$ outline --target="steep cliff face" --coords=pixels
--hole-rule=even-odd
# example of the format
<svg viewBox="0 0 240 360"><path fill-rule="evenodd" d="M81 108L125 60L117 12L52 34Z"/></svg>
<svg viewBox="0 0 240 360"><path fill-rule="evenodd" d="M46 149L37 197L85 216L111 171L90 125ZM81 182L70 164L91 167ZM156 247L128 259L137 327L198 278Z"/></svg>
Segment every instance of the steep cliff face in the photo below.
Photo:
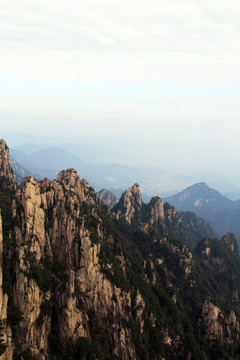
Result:
<svg viewBox="0 0 240 360"><path fill-rule="evenodd" d="M231 312L226 320L221 310L209 300L206 300L203 305L200 319L199 320L199 324L203 331L206 340L210 342L210 347L213 348L215 347L217 343L222 346L231 344L233 341L231 338L231 328L236 329L234 330L239 331L239 322L237 321L235 313Z"/></svg>
<svg viewBox="0 0 240 360"><path fill-rule="evenodd" d="M132 186L123 193L118 203L114 208L114 212L116 213L117 217L121 219L122 218L128 223L132 225L138 223L141 215L142 204L142 200L140 192L140 188L138 184L135 184Z"/></svg>
<svg viewBox="0 0 240 360"><path fill-rule="evenodd" d="M14 179L14 170L11 168L9 160L9 149L5 141L4 140L0 140L0 176L3 176L13 181Z"/></svg>
<svg viewBox="0 0 240 360"><path fill-rule="evenodd" d="M0 356L3 352L5 353L1 356L1 359L5 360L10 359L13 357L13 352L12 333L11 328L7 323L7 312L8 300L8 296L3 290L3 278L2 267L3 263L2 259L3 255L3 241L2 226L2 222L1 211L0 214L0 323L2 328L1 333L1 339L3 342L3 344L0 344Z"/></svg>
<svg viewBox="0 0 240 360"><path fill-rule="evenodd" d="M136 184L124 193L119 206L114 208L115 216L105 209L86 180L80 180L74 168L60 173L55 181L44 180L38 181L31 177L27 179L22 189L13 186L9 188L12 178L8 176L0 189L0 204L3 216L3 237L0 231L0 318L3 326L2 338L8 345L0 359L72 360L79 359L121 359L125 360L168 359L205 359L218 358L230 360L239 329L239 273L237 247L234 239L229 233L225 238L216 240L204 239L193 253L179 236L190 236L194 223L191 219L189 233L183 219L173 208L164 205L159 197L154 197L147 206L142 203L139 188ZM221 288L219 278L224 272L225 276ZM225 253L220 258L221 243ZM231 267L230 278L226 275ZM1 277L3 268L3 284Z"/></svg>
<svg viewBox="0 0 240 360"><path fill-rule="evenodd" d="M148 222L151 224L155 224L164 220L165 219L164 208L162 200L158 197L156 196L151 199L148 205L148 210L147 208L148 216Z"/></svg>
<svg viewBox="0 0 240 360"><path fill-rule="evenodd" d="M25 315L18 328L18 334L23 353L28 352L37 359L46 359L53 350L51 340L54 333L65 351L70 344L78 348L81 340L92 341L92 333L98 326L101 330L100 339L96 338L106 352L113 353L124 359L136 359L131 330L122 326L121 322L128 321L132 302L132 298L129 292L124 291L116 286L104 275L99 259L101 248L100 242L103 238L106 242L113 241L104 232L101 219L96 212L98 201L94 192L85 180L80 180L74 169L69 169L59 174L56 181L43 180L37 183L33 178L29 178L13 203L13 216L17 217L22 226L14 228L14 234L17 245L16 280L14 286L15 302ZM108 332L108 339L103 338L103 332ZM67 356L60 353L64 350L59 350L58 356Z"/></svg>

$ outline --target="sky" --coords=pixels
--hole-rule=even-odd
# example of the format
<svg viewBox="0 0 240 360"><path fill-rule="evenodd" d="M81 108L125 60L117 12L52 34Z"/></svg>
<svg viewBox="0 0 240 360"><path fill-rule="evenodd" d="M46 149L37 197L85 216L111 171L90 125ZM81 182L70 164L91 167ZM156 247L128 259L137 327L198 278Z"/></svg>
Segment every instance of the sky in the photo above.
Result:
<svg viewBox="0 0 240 360"><path fill-rule="evenodd" d="M236 0L167 0L115 0L89 1L73 0L42 0L38 2L30 0L0 1L0 127L4 133L19 132L45 136L92 137L110 148L120 143L128 150L121 162L157 164L168 170L188 173L194 171L230 172L240 185L239 151L240 119L240 2Z"/></svg>

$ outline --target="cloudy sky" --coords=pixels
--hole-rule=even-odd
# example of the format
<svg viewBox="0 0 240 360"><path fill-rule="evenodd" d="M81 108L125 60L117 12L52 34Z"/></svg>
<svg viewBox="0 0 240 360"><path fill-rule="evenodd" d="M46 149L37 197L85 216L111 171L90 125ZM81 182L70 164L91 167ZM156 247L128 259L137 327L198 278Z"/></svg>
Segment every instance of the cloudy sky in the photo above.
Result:
<svg viewBox="0 0 240 360"><path fill-rule="evenodd" d="M239 163L240 107L240 2L236 0L147 0L87 0L38 0L0 0L0 128L7 133L12 131L54 136L78 136L82 135L107 136L133 140L134 148L129 153L129 162L148 162L183 171L219 168L229 172Z"/></svg>

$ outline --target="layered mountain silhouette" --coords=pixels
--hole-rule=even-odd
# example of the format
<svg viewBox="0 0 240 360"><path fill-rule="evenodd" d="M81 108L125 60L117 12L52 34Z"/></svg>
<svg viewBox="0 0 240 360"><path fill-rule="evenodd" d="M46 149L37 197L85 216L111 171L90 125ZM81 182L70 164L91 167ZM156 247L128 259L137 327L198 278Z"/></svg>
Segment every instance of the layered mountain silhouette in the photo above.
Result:
<svg viewBox="0 0 240 360"><path fill-rule="evenodd" d="M229 231L234 233L240 241L240 201L233 201L224 196L217 191L211 188L206 183L202 182L193 185L174 195L163 199L172 204L178 211L192 211L203 218L208 219L216 233L220 236Z"/></svg>
<svg viewBox="0 0 240 360"><path fill-rule="evenodd" d="M81 177L87 178L95 188L99 189L106 188L112 188L114 185L115 189L122 187L127 187L138 179L143 182L148 180L151 177L158 176L162 171L158 169L153 169L146 166L135 166L137 167L113 163L109 164L94 164L81 160L82 153L78 153L77 156L68 151L67 150L55 147L49 147L30 153L31 154L15 149L11 150L11 154L15 161L24 168L29 169L32 173L36 173L40 174L41 178L47 177L47 178L52 179L56 178L58 172L65 168L70 167L76 168Z"/></svg>

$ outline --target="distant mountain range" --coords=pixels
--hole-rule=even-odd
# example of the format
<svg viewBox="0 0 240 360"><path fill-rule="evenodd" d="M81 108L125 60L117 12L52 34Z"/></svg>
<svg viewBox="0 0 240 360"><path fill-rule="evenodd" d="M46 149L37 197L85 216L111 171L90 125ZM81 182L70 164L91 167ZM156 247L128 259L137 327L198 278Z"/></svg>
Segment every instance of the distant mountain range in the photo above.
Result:
<svg viewBox="0 0 240 360"><path fill-rule="evenodd" d="M140 183L142 191L142 198L147 204L151 197L151 192L158 193L157 189L160 185L164 190L168 181L173 184L175 180L170 173L165 172L158 168L143 166L136 166L136 167L118 164L91 164L81 160L79 156L73 154L65 149L54 147L42 148L36 145L37 151L29 153L16 149L11 150L11 164L15 169L16 181L20 183L22 178L29 176L33 176L37 179L44 178L54 179L61 170L70 167L75 168L79 173L81 178L85 178L89 180L96 190L104 189L109 189L119 199L123 189L136 182ZM234 233L240 242L240 200L236 201L231 200L210 187L206 183L202 182L191 186L180 192L175 195L163 198L164 201L169 203L174 206L179 211L191 211L204 218L209 220L216 233L221 236L230 231ZM34 144L26 144L25 146L19 147L32 152L35 148Z"/></svg>
<svg viewBox="0 0 240 360"><path fill-rule="evenodd" d="M78 172L81 178L90 179L91 182L96 189L116 187L118 189L127 187L138 180L142 182L146 182L150 176L156 176L160 169L156 169L156 170L143 166L132 167L130 166L112 163L113 164L91 164L81 160L79 157L61 148L52 147L50 148L44 149L28 154L19 150L11 150L11 154L15 161L24 168L29 169L34 173L38 173L41 178L55 179L60 170L71 167L77 169Z"/></svg>
<svg viewBox="0 0 240 360"><path fill-rule="evenodd" d="M179 211L194 211L197 215L209 220L213 228L218 235L221 236L227 232L233 232L240 241L240 200L236 201L233 201L224 196L217 191L211 188L206 183L202 182L193 185L174 195L164 198L163 200L171 204Z"/></svg>
<svg viewBox="0 0 240 360"><path fill-rule="evenodd" d="M175 185L177 180L169 180L173 175L157 167L143 166L131 166L114 163L104 163L104 157L103 157L102 163L95 163L95 164L85 161L86 157L80 152L75 155L69 151L62 148L54 147L50 147L42 149L37 145L36 146L37 151L29 152L34 149L33 143L25 147L18 147L18 149L12 149L11 154L15 161L24 168L38 174L42 178L55 179L60 170L71 167L76 169L82 178L90 179L89 180L96 190L104 188L112 189L118 193L119 197L124 189L137 181L140 183L144 193L143 197L145 201L149 201L151 196L151 191L155 191L157 184L163 184L163 187L172 181ZM28 152L21 151L22 148L27 150Z"/></svg>
<svg viewBox="0 0 240 360"><path fill-rule="evenodd" d="M55 178L60 171L65 168L71 166L77 169L81 177L88 179L97 191L103 188L112 189L115 196L117 188L122 190L118 196L119 198L124 189L137 181L140 185L143 198L145 202L148 202L152 196L157 194L161 197L167 197L192 184L204 180L212 187L234 200L240 199L240 189L237 185L236 176L232 176L225 172L220 173L199 171L199 172L188 173L164 170L164 167L161 156L155 163L157 165L144 165L144 160L137 153L134 159L129 160L128 153L126 148L129 144L122 143L119 139L101 138L101 141L97 138L82 136L75 138L49 138L32 135L14 134L8 135L11 152L16 161L24 168L36 173L42 178L46 177L50 179ZM134 147L133 142L130 146ZM151 161L146 164L153 163Z"/></svg>
<svg viewBox="0 0 240 360"><path fill-rule="evenodd" d="M29 177L27 176L32 176L36 179L40 179L40 175L38 173L34 172L31 171L25 168L18 163L13 157L14 156L10 156L10 163L12 168L14 168L15 181L19 184L20 184L23 182L24 178Z"/></svg>

